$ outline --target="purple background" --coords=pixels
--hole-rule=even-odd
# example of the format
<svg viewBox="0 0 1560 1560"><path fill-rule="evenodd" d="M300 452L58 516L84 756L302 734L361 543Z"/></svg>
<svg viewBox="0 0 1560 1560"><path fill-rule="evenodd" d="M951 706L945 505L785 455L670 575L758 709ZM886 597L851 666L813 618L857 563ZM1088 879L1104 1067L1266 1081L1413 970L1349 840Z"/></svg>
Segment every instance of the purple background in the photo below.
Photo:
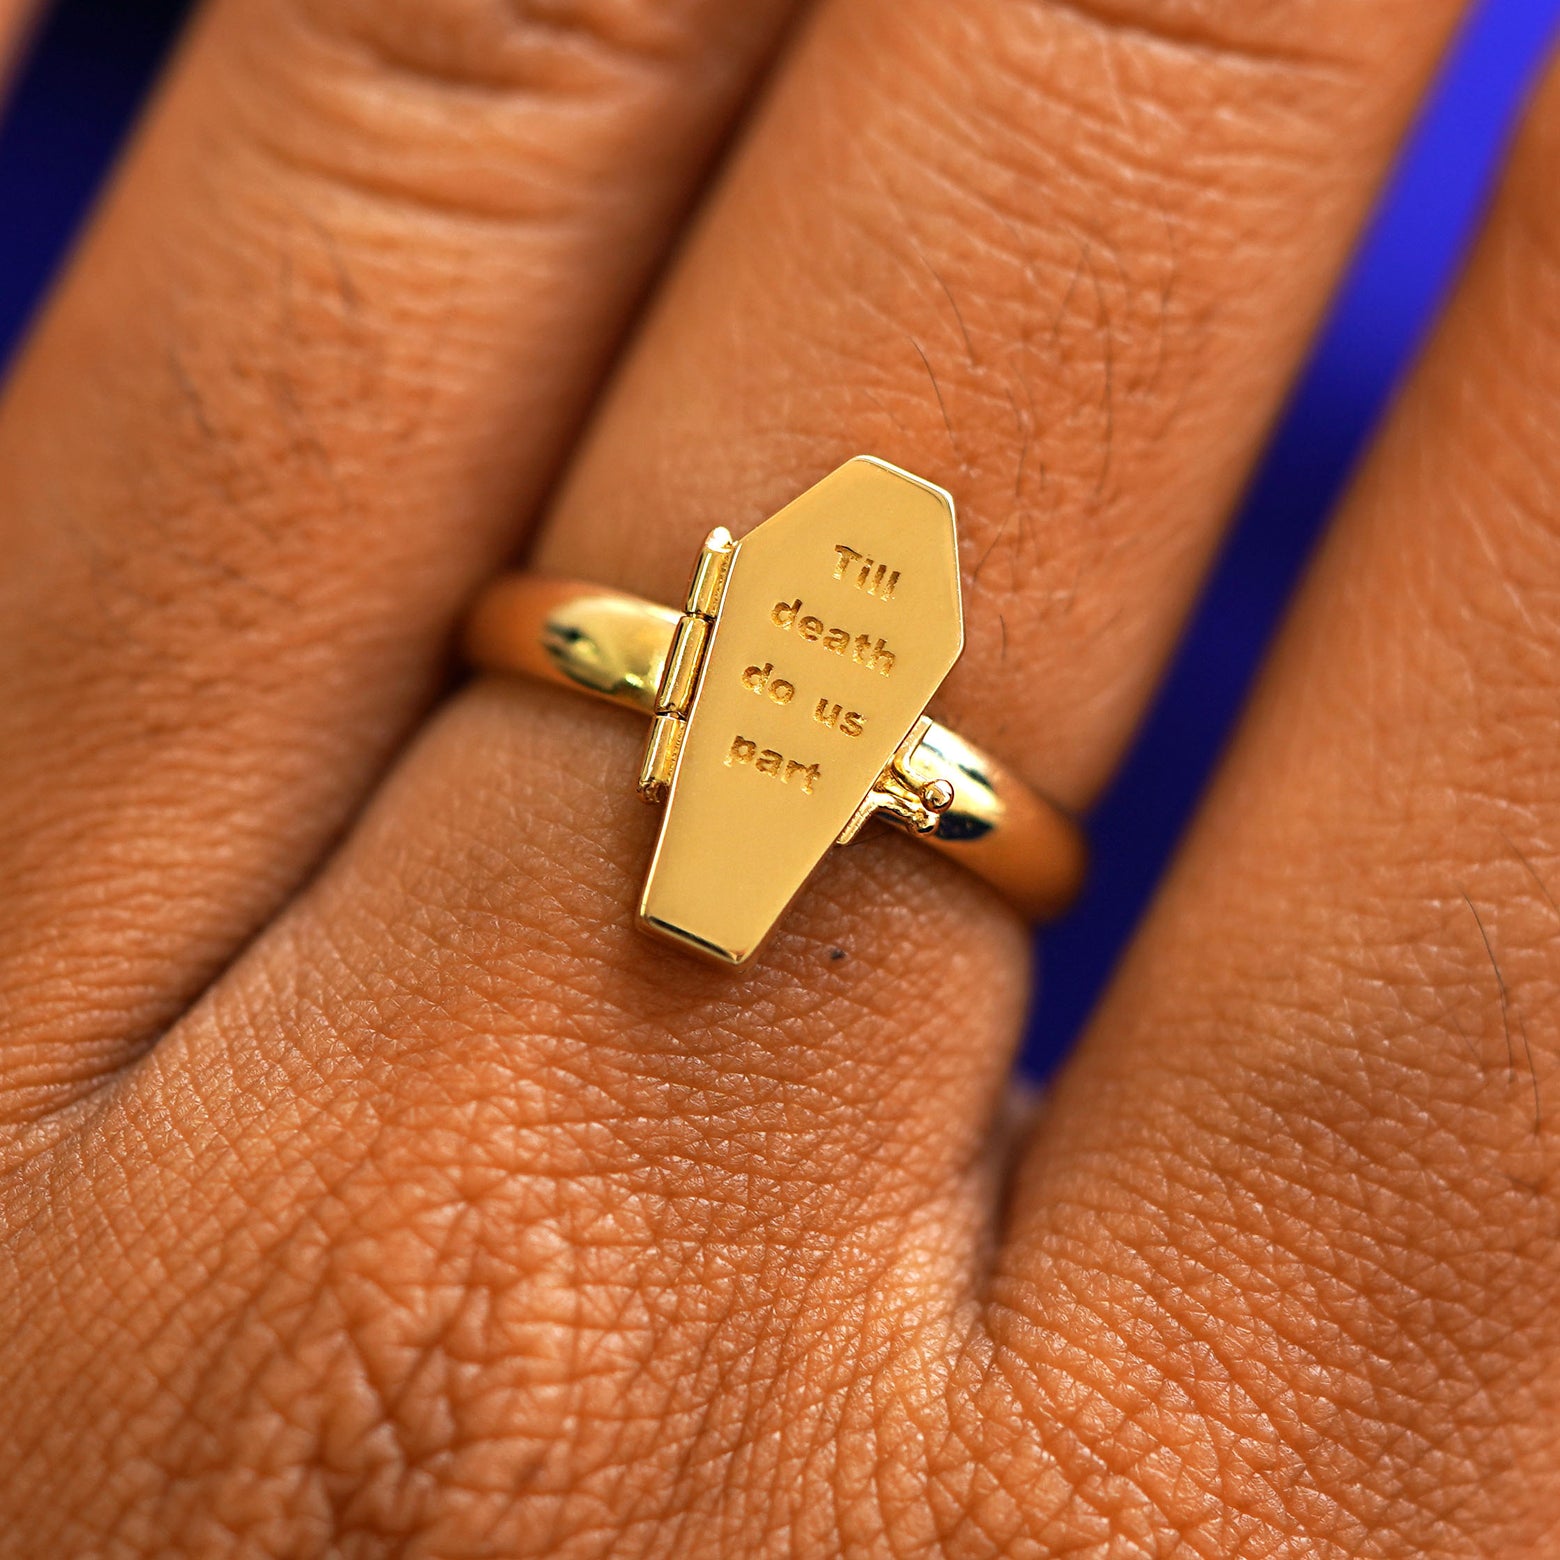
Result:
<svg viewBox="0 0 1560 1560"><path fill-rule="evenodd" d="M1560 19L1560 0L1487 0L1477 6L1422 117L1274 439L1192 626L1127 764L1090 822L1097 857L1091 887L1073 916L1044 936L1044 983L1031 1026L1028 1060L1040 1072L1050 1066L1076 1033L1153 888L1238 712L1252 674L1328 510L1457 270L1518 108ZM61 0L48 16L0 131L0 358L11 350L55 267L186 7L177 0Z"/></svg>

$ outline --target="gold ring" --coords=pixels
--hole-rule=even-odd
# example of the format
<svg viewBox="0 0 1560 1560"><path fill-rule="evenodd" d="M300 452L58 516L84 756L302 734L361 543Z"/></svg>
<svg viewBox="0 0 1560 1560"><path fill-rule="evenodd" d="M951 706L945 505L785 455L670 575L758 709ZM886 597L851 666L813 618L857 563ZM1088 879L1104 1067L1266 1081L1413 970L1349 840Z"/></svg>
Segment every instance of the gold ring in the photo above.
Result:
<svg viewBox="0 0 1560 1560"><path fill-rule="evenodd" d="M857 457L738 541L717 527L700 552L681 611L587 584L529 575L501 577L478 600L465 636L469 658L486 669L532 674L637 710L653 721L638 784L642 797L667 804L637 914L641 927L728 965L747 962L832 844L848 844L875 817L892 822L975 871L1030 918L1052 918L1068 905L1082 881L1086 851L1075 823L994 759L923 713L964 646L954 502L944 490L872 457Z"/></svg>

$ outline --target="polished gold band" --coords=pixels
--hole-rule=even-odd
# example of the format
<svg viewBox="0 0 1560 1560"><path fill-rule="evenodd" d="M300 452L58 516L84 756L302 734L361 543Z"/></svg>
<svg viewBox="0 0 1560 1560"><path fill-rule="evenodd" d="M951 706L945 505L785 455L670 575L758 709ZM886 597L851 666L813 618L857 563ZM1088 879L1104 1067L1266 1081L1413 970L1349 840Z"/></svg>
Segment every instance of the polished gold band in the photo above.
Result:
<svg viewBox="0 0 1560 1560"><path fill-rule="evenodd" d="M494 582L480 599L467 628L466 650L473 663L491 670L523 673L571 687L655 718L667 659L684 613L596 586L529 575L511 575ZM904 775L922 789L945 780L954 801L919 838L984 878L1028 918L1052 919L1073 901L1083 877L1087 854L1078 828L1057 806L1045 800L996 760L936 722L929 722L900 766Z"/></svg>

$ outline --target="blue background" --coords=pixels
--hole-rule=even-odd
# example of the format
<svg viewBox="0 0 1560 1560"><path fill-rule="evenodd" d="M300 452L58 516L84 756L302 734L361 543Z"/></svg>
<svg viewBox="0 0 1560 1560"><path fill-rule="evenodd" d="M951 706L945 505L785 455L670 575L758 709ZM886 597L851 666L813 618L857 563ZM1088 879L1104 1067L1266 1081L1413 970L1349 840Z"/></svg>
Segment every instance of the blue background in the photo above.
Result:
<svg viewBox="0 0 1560 1560"><path fill-rule="evenodd" d="M1239 710L1257 663L1329 508L1457 271L1521 101L1560 18L1560 0L1488 0L1476 7L1425 110L1282 421L1188 635L1128 762L1090 822L1097 857L1090 889L1073 916L1044 936L1044 982L1032 1022L1028 1056L1036 1071L1048 1069L1076 1033L1149 896ZM0 360L12 349L105 169L184 11L181 0L62 0L47 17L0 128Z"/></svg>

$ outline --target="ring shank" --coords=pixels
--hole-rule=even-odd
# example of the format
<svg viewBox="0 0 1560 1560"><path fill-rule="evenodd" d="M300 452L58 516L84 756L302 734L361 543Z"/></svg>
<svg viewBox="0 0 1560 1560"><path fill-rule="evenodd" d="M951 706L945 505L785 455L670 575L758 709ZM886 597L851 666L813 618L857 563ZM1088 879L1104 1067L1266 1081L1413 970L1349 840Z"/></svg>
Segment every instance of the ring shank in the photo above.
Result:
<svg viewBox="0 0 1560 1560"><path fill-rule="evenodd" d="M489 670L522 673L567 686L651 716L679 613L633 596L577 582L516 573L496 580L479 599L467 626L465 650L472 663ZM940 816L934 833L915 836L985 879L1030 919L1052 919L1070 904L1083 880L1087 855L1079 829L1058 807L1042 798L1002 764L935 721L910 756L906 767L916 781L946 780L953 786L954 804Z"/></svg>

